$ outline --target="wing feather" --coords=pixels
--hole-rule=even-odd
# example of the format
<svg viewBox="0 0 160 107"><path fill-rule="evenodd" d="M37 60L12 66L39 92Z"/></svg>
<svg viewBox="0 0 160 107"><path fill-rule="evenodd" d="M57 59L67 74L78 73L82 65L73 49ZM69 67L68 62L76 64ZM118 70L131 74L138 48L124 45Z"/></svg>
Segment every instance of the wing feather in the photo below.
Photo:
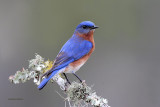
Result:
<svg viewBox="0 0 160 107"><path fill-rule="evenodd" d="M53 72L58 69L64 68L65 67L72 62L73 62L79 59L88 53L90 52L88 51L90 51L92 47L92 43L89 41L82 39L80 39L74 38L73 37L67 41L60 51L55 60L54 63L53 67L42 76L45 76L46 74L47 77Z"/></svg>

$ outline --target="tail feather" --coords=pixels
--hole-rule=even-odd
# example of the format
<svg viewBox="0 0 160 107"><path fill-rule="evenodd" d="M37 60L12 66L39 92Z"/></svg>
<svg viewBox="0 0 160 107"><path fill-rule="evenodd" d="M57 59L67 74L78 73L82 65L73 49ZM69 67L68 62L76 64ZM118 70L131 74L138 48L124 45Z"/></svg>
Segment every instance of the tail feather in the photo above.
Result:
<svg viewBox="0 0 160 107"><path fill-rule="evenodd" d="M53 71L51 75L48 77L42 80L42 81L38 87L39 90L43 89L43 88L48 82L59 70L54 70L56 71Z"/></svg>
<svg viewBox="0 0 160 107"><path fill-rule="evenodd" d="M39 90L43 89L44 86L48 83L49 79L47 78L43 79L43 80L38 87Z"/></svg>

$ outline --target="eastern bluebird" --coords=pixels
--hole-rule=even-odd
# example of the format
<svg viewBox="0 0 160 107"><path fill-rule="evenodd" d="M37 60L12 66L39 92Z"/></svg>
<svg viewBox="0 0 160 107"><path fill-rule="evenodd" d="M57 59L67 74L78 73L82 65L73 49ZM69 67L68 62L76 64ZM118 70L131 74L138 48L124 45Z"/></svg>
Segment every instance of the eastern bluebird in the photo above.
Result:
<svg viewBox="0 0 160 107"><path fill-rule="evenodd" d="M52 69L42 75L45 76L46 76L42 81L38 87L38 88L40 91L55 74L63 73L65 77L68 82L69 83L70 83L65 74L66 73L71 73L73 74L82 82L80 78L74 73L79 70L82 65L86 62L94 50L95 49L95 45L94 41L93 34L96 28L98 28L93 22L89 21L84 21L80 23L76 28L73 35L72 36L64 45L61 49L57 56L55 60Z"/></svg>

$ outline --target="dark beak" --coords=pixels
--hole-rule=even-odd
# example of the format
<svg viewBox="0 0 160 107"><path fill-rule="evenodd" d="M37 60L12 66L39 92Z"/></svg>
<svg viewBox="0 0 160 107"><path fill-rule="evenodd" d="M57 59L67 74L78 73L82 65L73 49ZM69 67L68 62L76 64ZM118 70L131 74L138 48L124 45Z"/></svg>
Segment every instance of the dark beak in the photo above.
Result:
<svg viewBox="0 0 160 107"><path fill-rule="evenodd" d="M95 29L100 28L98 26L95 26L91 27L91 29Z"/></svg>

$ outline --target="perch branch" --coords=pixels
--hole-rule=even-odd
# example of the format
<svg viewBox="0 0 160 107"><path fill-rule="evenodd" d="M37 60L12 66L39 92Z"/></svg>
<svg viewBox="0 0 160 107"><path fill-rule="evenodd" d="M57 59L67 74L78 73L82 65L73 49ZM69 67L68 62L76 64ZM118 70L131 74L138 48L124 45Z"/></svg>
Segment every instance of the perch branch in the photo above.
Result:
<svg viewBox="0 0 160 107"><path fill-rule="evenodd" d="M87 85L84 80L82 83L75 82L75 81L71 83L71 85L67 83L66 79L64 79L61 75L57 74L52 78L52 82L54 81L59 85L61 90L66 94L66 96L65 100L68 101L70 107L84 107L89 105L89 104L93 106L94 107L109 107L107 99L103 98L99 96L98 97L96 93L93 89L92 91L92 87L87 86ZM9 78L10 82L15 83L13 84L23 83L33 78L33 82L37 85L39 85L41 81L41 76L51 68L53 64L53 62L48 60L46 61L44 61L44 57L43 59L40 55L36 54L34 59L29 60L29 69L31 70L25 69L24 68L20 71L18 71L14 74L16 75L11 75ZM66 102L65 105L66 107Z"/></svg>

